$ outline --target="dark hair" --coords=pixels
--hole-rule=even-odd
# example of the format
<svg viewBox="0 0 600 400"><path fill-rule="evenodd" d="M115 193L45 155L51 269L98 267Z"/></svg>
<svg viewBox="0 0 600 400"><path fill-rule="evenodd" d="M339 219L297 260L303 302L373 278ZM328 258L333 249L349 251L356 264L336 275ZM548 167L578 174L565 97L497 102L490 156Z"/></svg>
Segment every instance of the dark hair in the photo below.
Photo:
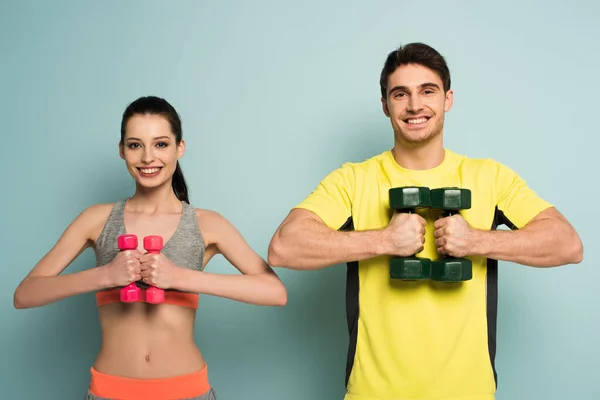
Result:
<svg viewBox="0 0 600 400"><path fill-rule="evenodd" d="M387 85L389 76L401 66L405 65L414 64L423 66L432 70L439 76L442 81L444 88L444 92L449 91L451 84L450 71L443 56L433 48L425 44L416 42L408 44L404 46L400 46L395 50L389 53L386 60L380 76L380 82L381 94L383 98L387 98Z"/></svg>
<svg viewBox="0 0 600 400"><path fill-rule="evenodd" d="M141 97L129 104L123 114L121 124L121 138L120 143L123 144L126 129L126 125L129 119L136 115L159 115L164 117L169 122L172 132L175 136L178 145L182 138L182 127L180 118L174 107L169 103L165 99L153 96ZM176 169L172 178L172 187L176 196L180 201L184 201L189 204L188 191L187 185L182 171L179 162L177 161Z"/></svg>

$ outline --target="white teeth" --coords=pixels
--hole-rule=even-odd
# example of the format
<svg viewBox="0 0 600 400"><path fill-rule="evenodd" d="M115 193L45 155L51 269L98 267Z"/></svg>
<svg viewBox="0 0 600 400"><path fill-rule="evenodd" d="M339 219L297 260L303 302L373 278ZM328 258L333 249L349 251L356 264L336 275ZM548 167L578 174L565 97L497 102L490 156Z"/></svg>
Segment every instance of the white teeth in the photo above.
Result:
<svg viewBox="0 0 600 400"><path fill-rule="evenodd" d="M158 168L149 168L145 169L140 169L141 172L145 174L151 174L156 172L160 169Z"/></svg>
<svg viewBox="0 0 600 400"><path fill-rule="evenodd" d="M427 118L421 118L417 119L409 119L408 122L410 124L416 124L425 123L427 120Z"/></svg>

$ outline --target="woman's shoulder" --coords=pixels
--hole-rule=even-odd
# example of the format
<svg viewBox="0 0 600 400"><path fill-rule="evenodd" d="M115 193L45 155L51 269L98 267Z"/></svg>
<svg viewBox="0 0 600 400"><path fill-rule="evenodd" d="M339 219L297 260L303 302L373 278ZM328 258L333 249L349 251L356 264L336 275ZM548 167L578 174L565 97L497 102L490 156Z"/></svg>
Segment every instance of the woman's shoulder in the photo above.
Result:
<svg viewBox="0 0 600 400"><path fill-rule="evenodd" d="M214 210L206 209L196 208L196 215L199 227L204 236L212 236L215 241L220 237L237 232L237 230L232 223L224 216L220 213Z"/></svg>
<svg viewBox="0 0 600 400"><path fill-rule="evenodd" d="M70 236L74 234L79 237L85 237L88 239L95 239L103 228L110 215L111 212L117 203L98 203L84 208L72 221L67 227L63 236Z"/></svg>
<svg viewBox="0 0 600 400"><path fill-rule="evenodd" d="M119 203L117 202L110 203L98 203L87 207L80 213L76 220L85 224L88 228L92 237L96 238L105 225L109 218L111 213Z"/></svg>
<svg viewBox="0 0 600 400"><path fill-rule="evenodd" d="M111 212L118 203L119 202L113 202L111 203L100 203L94 204L85 208L81 214L83 216L87 219L98 220L106 220L109 216Z"/></svg>
<svg viewBox="0 0 600 400"><path fill-rule="evenodd" d="M209 209L195 208L195 212L198 223L203 224L201 223L208 224L216 224L224 222L227 222L225 218L219 212Z"/></svg>

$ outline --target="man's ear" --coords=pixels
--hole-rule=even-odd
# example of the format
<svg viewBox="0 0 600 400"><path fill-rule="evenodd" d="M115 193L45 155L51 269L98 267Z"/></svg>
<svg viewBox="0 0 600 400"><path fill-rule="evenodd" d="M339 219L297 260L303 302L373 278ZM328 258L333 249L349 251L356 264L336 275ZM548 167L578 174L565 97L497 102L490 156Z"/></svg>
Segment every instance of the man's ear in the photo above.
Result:
<svg viewBox="0 0 600 400"><path fill-rule="evenodd" d="M446 95L444 109L445 112L449 112L452 107L453 103L453 90L448 90L446 93Z"/></svg>
<svg viewBox="0 0 600 400"><path fill-rule="evenodd" d="M382 109L385 116L389 118L390 117L389 110L388 108L386 99L382 97L381 99L382 105Z"/></svg>

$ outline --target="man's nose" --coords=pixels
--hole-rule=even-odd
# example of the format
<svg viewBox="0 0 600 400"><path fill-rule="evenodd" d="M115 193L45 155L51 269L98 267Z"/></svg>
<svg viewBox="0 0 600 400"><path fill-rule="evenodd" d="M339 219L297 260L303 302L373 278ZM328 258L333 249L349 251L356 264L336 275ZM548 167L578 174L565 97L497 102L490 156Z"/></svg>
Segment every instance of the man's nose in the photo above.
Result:
<svg viewBox="0 0 600 400"><path fill-rule="evenodd" d="M412 112L417 112L423 109L423 104L422 99L417 95L413 95L415 96L410 96L407 109Z"/></svg>

